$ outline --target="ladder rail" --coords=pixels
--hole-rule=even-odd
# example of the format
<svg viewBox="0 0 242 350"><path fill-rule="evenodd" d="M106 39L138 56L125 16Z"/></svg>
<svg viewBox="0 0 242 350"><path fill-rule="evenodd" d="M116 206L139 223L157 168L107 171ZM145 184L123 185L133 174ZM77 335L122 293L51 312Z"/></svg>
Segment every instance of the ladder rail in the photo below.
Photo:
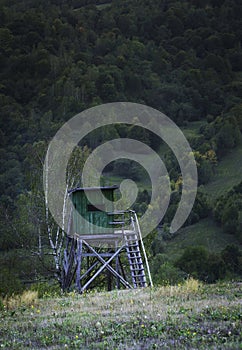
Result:
<svg viewBox="0 0 242 350"><path fill-rule="evenodd" d="M150 285L153 289L153 283L151 274L148 260L144 244L142 237L142 233L141 232L139 223L137 215L135 211L131 210L130 210L133 214L135 218L135 221L134 226L136 222L136 224L138 233L138 236L140 240L141 246L144 256L144 258L146 266L149 279L150 283Z"/></svg>
<svg viewBox="0 0 242 350"><path fill-rule="evenodd" d="M117 221L117 225L120 222L123 235L124 238L125 236L125 228L126 230L125 223L126 225L125 214L129 213L130 218L130 224L132 228L132 231L137 233L137 237L140 241L141 249L143 253L144 258L150 285L152 288L154 286L153 283L151 275L149 263L144 244L140 227L138 218L136 212L133 210L130 209L126 210L119 210L108 214L113 215L111 214L118 215L122 215L122 221L118 222ZM128 251L127 249L127 254L129 255ZM126 243L127 245L127 240ZM130 262L130 257L129 260Z"/></svg>
<svg viewBox="0 0 242 350"><path fill-rule="evenodd" d="M124 238L126 242L126 250L130 268L131 276L134 287L134 288L141 287L145 287L147 286L146 281L145 270L143 264L142 258L139 245L138 238L136 231L134 230L130 231L130 230L125 232Z"/></svg>

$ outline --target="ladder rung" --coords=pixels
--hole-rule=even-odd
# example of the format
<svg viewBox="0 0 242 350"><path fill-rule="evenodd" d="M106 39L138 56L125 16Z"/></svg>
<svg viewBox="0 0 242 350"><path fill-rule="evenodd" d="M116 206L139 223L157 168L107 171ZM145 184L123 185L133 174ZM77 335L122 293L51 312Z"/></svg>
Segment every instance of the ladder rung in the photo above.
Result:
<svg viewBox="0 0 242 350"><path fill-rule="evenodd" d="M136 268L136 267L133 266L135 265L131 265L132 270L135 271L144 271L144 267L140 267L142 266Z"/></svg>
<svg viewBox="0 0 242 350"><path fill-rule="evenodd" d="M128 255L130 262L134 262L132 261L142 263L142 259L141 256L132 256Z"/></svg>
<svg viewBox="0 0 242 350"><path fill-rule="evenodd" d="M124 231L124 237L126 245L126 249L128 260L129 262L131 275L134 288L142 287L146 287L146 282L145 269L143 264L142 257L139 244L138 236L137 232L134 230L131 232Z"/></svg>
<svg viewBox="0 0 242 350"><path fill-rule="evenodd" d="M145 275L143 274L137 274L133 275L133 277L145 277ZM141 282L143 282L142 280Z"/></svg>
<svg viewBox="0 0 242 350"><path fill-rule="evenodd" d="M126 223L123 221L112 221L114 222L109 222L109 224L114 225L120 225Z"/></svg>
<svg viewBox="0 0 242 350"><path fill-rule="evenodd" d="M126 213L124 211L120 211L116 210L118 211L108 212L106 213L109 215L120 215Z"/></svg>
<svg viewBox="0 0 242 350"><path fill-rule="evenodd" d="M140 268L138 269L144 269L142 262L138 263L132 263L132 261L130 265L132 266L137 265L138 266L139 264Z"/></svg>

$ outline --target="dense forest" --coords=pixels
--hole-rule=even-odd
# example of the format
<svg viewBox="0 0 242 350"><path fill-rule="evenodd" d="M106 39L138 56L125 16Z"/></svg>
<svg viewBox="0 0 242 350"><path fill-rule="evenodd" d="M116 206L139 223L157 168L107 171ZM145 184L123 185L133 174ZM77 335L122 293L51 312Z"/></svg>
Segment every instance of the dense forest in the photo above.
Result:
<svg viewBox="0 0 242 350"><path fill-rule="evenodd" d="M48 243L42 184L42 167L48 143L62 124L76 114L90 107L109 102L126 101L141 103L156 108L168 116L182 128L189 127L190 123L202 122L195 137L188 138L197 162L200 187L194 207L185 225L191 225L209 216L242 244L242 176L235 186L212 202L202 188L211 181L216 172L216 166L225 156L241 145L242 121L242 3L235 0L128 0L103 1L73 0L0 0L0 151L1 155L0 162L0 258L2 267L0 274L0 293L6 294L22 287L22 281L38 281L55 274L48 257L42 258L43 249ZM173 238L166 229L175 213L179 200L182 186L179 165L167 149L163 155L171 178L172 192L171 202L163 222L163 238L155 232L146 241L155 277L160 284L167 275L181 278L186 274L193 274L197 277L210 282L229 274L233 276L241 275L242 254L238 247L231 245L215 256L203 247L188 248L174 264L168 261L156 250L162 240L169 240ZM89 136L76 152L79 164L83 164L88 154L102 142L115 136L135 138L150 145L158 152L163 146L153 134L139 128L112 126ZM133 162L125 167L125 163L116 162L108 168L116 176L127 176L142 182L143 172ZM148 190L140 190L135 208L139 214L145 211L151 197Z"/></svg>

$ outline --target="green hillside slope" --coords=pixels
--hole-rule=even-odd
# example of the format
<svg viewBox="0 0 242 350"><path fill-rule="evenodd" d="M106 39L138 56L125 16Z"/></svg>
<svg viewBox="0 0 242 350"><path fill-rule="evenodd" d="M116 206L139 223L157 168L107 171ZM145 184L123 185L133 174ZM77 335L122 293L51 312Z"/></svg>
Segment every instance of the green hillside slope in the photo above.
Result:
<svg viewBox="0 0 242 350"><path fill-rule="evenodd" d="M225 233L222 227L215 222L211 214L211 217L201 220L197 223L180 229L176 236L171 240L166 242L165 247L165 253L169 255L174 262L183 252L186 247L201 245L207 248L211 252L219 252L229 244L235 244L241 247L241 244L233 235ZM212 208L213 208L216 198L224 194L242 181L242 144L232 150L219 161L216 167L214 175L208 183L200 187L203 192L207 194ZM199 123L192 123L185 129L183 131L186 136L194 139L198 137L198 131L202 123L198 122Z"/></svg>
<svg viewBox="0 0 242 350"><path fill-rule="evenodd" d="M223 158L217 165L215 174L209 183L204 186L204 191L209 195L212 200L230 190L234 186L242 181L242 144L240 146L232 150L225 156Z"/></svg>
<svg viewBox="0 0 242 350"><path fill-rule="evenodd" d="M182 254L187 247L194 246L203 246L208 249L209 252L217 253L224 249L227 245L232 244L239 244L237 240L233 235L225 233L222 228L217 225L212 218L206 218L193 225L188 226L184 228L180 229L176 236L171 240L166 242L164 248L164 252L170 257L171 261L176 261Z"/></svg>

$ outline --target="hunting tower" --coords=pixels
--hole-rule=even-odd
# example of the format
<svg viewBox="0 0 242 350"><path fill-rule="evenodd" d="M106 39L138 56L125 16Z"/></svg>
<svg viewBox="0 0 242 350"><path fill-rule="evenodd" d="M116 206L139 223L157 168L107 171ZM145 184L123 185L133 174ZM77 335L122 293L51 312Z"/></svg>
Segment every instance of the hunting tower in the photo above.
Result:
<svg viewBox="0 0 242 350"><path fill-rule="evenodd" d="M86 290L95 279L102 274L107 279L108 285L108 290L112 289L114 279L117 289L122 285L126 288L132 288L145 287L148 285L146 275L148 273L149 283L152 286L152 281L148 263L137 216L135 212L130 210L120 211L114 211L114 192L119 186L105 186L107 187L76 188L68 191L75 210L71 212L69 229L66 240L66 247L64 251L63 265L62 286L63 290L69 290L74 283L77 290L81 293ZM103 200L103 196L107 198L107 202Z"/></svg>

